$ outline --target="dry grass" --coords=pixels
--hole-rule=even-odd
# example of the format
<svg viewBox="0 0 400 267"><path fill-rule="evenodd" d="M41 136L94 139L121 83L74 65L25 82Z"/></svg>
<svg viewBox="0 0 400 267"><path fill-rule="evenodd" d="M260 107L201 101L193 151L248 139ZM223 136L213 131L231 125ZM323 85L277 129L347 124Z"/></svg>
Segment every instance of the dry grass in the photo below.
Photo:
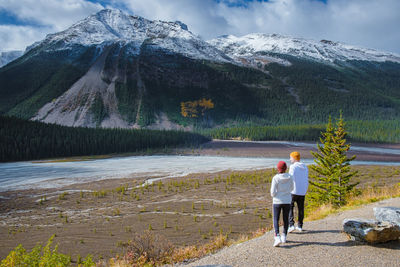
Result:
<svg viewBox="0 0 400 267"><path fill-rule="evenodd" d="M167 247L169 249L159 250L154 253L154 249L159 245L159 240L149 232L144 233L146 234L140 236L140 238L135 240L135 248L132 250L128 250L128 252L123 259L115 258L110 260L109 265L113 267L138 266L156 266L171 263L181 262L188 259L193 259L202 257L219 249L228 245L227 236L221 234L217 236L210 242L200 246L189 246L178 248ZM140 250L136 248L138 243L145 246L140 246Z"/></svg>
<svg viewBox="0 0 400 267"><path fill-rule="evenodd" d="M228 245L228 240L226 235L221 234L217 236L211 241L210 242L200 246L190 246L176 249L171 257L171 263L174 262L181 262L188 259L192 259L199 258L204 256Z"/></svg>
<svg viewBox="0 0 400 267"><path fill-rule="evenodd" d="M320 206L311 210L307 211L306 221L310 221L322 219L328 216L328 215L343 211L357 208L361 205L367 204L379 201L390 198L400 197L400 183L391 186L379 187L374 187L370 186L364 189L362 189L360 193L351 195L349 196L347 204L344 207L336 208L329 204Z"/></svg>
<svg viewBox="0 0 400 267"><path fill-rule="evenodd" d="M261 228L248 235L242 235L236 240L228 239L227 235L220 234L209 242L205 244L198 246L193 245L184 247L176 248L166 251L166 250L161 254L157 255L161 257L149 257L147 252L142 250L138 253L131 254L133 253L128 252L123 259L114 258L109 261L109 265L113 267L140 266L156 266L166 264L171 264L181 262L188 260L201 258L222 248L247 241L251 239L259 237L266 233L270 228ZM148 241L154 239L148 231L147 234L142 235L141 238L145 237L149 240L141 240L140 243L148 243ZM153 246L149 245L150 249Z"/></svg>

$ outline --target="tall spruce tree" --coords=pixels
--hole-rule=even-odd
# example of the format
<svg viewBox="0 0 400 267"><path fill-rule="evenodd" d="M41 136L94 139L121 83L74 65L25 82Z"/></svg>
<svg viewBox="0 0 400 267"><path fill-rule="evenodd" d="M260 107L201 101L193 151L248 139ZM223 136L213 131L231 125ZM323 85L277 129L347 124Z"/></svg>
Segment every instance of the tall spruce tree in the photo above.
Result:
<svg viewBox="0 0 400 267"><path fill-rule="evenodd" d="M320 139L321 144L318 144L318 152L310 152L316 158L314 159L315 165L311 165L310 167L314 172L310 174L310 183L312 187L310 197L319 204L326 203L330 203L335 206L343 206L346 202L346 197L349 193L358 183L351 183L350 180L358 172L354 171L351 171L350 162L354 160L357 156L348 157L347 154L351 145L347 143L346 137L347 133L345 129L345 124L341 111L340 116L336 123L336 128L333 127L331 117L329 119L326 130Z"/></svg>

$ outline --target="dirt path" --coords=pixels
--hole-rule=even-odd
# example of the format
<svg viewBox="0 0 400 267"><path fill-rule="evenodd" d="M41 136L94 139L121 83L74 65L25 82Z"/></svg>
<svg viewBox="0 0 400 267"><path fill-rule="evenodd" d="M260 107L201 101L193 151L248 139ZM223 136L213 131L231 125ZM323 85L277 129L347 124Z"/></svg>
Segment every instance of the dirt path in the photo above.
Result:
<svg viewBox="0 0 400 267"><path fill-rule="evenodd" d="M262 236L244 243L226 248L217 253L188 264L183 266L217 266L221 267L232 266L342 266L400 266L400 241L395 241L380 245L372 246L356 242L348 241L347 237L341 232L343 219L348 218L368 218L373 219L373 207L382 206L391 206L400 207L400 198L395 198L364 206L360 209L347 211L326 218L318 221L308 222L304 224L305 231L301 233L292 233L288 235L288 242L280 247L276 248L272 247L273 239L273 233L269 232Z"/></svg>

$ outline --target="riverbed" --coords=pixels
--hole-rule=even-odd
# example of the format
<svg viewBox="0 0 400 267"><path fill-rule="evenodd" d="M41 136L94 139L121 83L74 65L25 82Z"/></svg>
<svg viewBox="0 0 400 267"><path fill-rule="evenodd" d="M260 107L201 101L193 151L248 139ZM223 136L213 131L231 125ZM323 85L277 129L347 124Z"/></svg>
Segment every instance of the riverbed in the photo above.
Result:
<svg viewBox="0 0 400 267"><path fill-rule="evenodd" d="M97 181L107 179L132 178L139 178L150 179L156 177L160 179L172 177L180 177L196 173L213 173L228 170L232 171L265 169L274 167L278 161L283 160L289 164L288 155L292 150L300 150L303 156L302 161L308 164L313 164L313 159L309 151L316 150L316 145L311 143L289 142L251 142L229 141L215 141L207 144L201 149L191 151L185 150L176 155L132 156L80 161L43 161L0 163L0 192L12 190L18 190L48 188L59 188L69 185ZM352 147L350 155L357 154L357 160L353 161L352 165L381 165L400 166L400 148L384 146L377 147L356 145Z"/></svg>

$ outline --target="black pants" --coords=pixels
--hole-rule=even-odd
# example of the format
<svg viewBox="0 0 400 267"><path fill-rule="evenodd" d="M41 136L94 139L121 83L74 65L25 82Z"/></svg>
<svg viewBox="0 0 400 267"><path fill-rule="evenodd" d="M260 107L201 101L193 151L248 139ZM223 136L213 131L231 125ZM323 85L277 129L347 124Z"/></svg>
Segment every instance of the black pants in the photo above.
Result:
<svg viewBox="0 0 400 267"><path fill-rule="evenodd" d="M281 210L282 212L284 225L284 229L283 233L286 235L288 231L289 223L289 216L290 204L273 204L273 222L275 231L275 235L279 235L279 221Z"/></svg>
<svg viewBox="0 0 400 267"><path fill-rule="evenodd" d="M294 211L293 213L295 202L297 203L298 211L298 226L302 228L303 224L304 214L304 206L305 196L303 195L293 195L292 193L292 200L290 205L289 220L290 226L294 226L295 223L294 218Z"/></svg>

